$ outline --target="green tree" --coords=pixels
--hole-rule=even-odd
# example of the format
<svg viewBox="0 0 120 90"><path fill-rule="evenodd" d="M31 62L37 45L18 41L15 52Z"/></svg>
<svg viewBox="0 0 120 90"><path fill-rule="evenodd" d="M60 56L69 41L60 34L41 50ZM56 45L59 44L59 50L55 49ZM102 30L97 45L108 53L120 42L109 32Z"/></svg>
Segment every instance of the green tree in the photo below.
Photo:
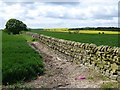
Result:
<svg viewBox="0 0 120 90"><path fill-rule="evenodd" d="M15 34L19 34L20 31L27 31L27 25L22 22L22 21L15 19L9 19L6 24L5 26L6 26L5 30L9 33Z"/></svg>

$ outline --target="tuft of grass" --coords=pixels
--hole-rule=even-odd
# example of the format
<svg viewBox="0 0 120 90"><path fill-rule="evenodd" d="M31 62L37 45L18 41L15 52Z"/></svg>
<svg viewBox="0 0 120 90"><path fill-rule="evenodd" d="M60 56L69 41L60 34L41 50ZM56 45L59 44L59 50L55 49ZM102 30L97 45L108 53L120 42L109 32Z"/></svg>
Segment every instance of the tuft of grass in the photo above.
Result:
<svg viewBox="0 0 120 90"><path fill-rule="evenodd" d="M19 83L14 83L16 84L6 86L5 88L8 88L12 90L21 89L22 89L25 90L23 89L28 90L33 90L31 89L36 87L30 86L26 86L22 83L18 82Z"/></svg>
<svg viewBox="0 0 120 90"><path fill-rule="evenodd" d="M116 82L107 82L109 83L105 83L101 85L101 88L108 89L106 90L113 88L118 88L118 83Z"/></svg>
<svg viewBox="0 0 120 90"><path fill-rule="evenodd" d="M94 80L94 77L93 76L89 76L88 79L90 80Z"/></svg>
<svg viewBox="0 0 120 90"><path fill-rule="evenodd" d="M32 39L33 43L35 41L38 41L38 39L34 39L36 38Z"/></svg>
<svg viewBox="0 0 120 90"><path fill-rule="evenodd" d="M99 75L98 77L102 79L104 81L111 80L109 78L103 75Z"/></svg>
<svg viewBox="0 0 120 90"><path fill-rule="evenodd" d="M43 89L47 88L46 87L46 85L42 84L41 87Z"/></svg>
<svg viewBox="0 0 120 90"><path fill-rule="evenodd" d="M105 81L110 80L109 78L101 74L103 73L100 72L96 72L96 74L94 76L96 80L101 80Z"/></svg>
<svg viewBox="0 0 120 90"><path fill-rule="evenodd" d="M37 39L35 39L30 36L23 33L22 35L24 39L25 38L26 41L29 42L37 41Z"/></svg>

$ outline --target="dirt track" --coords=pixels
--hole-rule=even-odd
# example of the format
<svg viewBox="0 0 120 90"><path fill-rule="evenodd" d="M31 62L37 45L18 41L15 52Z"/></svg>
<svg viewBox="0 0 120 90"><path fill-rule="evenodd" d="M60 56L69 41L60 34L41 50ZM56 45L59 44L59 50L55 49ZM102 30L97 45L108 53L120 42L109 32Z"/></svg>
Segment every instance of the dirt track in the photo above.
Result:
<svg viewBox="0 0 120 90"><path fill-rule="evenodd" d="M27 82L23 85L30 87L41 88L99 88L101 84L108 82L115 82L108 79L103 78L103 76L96 70L94 70L79 64L77 65L76 63L70 62L67 61L62 54L59 54L53 51L49 48L41 43L35 42L34 43L33 41L32 46L36 47L36 50L40 52L40 53L43 57L44 62L45 66L45 71L44 75L40 76L35 80L28 82Z"/></svg>

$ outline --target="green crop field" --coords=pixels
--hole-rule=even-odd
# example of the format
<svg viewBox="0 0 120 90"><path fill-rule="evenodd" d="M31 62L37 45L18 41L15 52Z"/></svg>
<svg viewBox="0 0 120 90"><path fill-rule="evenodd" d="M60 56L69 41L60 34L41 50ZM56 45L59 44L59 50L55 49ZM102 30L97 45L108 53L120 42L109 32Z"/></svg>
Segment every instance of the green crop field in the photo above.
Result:
<svg viewBox="0 0 120 90"><path fill-rule="evenodd" d="M67 32L52 32L40 30L32 30L32 32L36 32L37 33L46 35L54 37L68 40L75 41L83 43L92 43L98 45L106 45L119 47L119 43L118 42L119 38L117 37L120 37L120 34L81 34L77 33L79 34L73 34L75 33L70 34Z"/></svg>
<svg viewBox="0 0 120 90"><path fill-rule="evenodd" d="M24 37L22 36L24 35L9 35L5 33L3 33L2 38L2 75L3 73L2 77L2 81L4 85L9 84L11 84L21 81L29 80L34 78L38 75L42 74L44 70L44 66L42 61L42 57L34 50L28 45Z"/></svg>

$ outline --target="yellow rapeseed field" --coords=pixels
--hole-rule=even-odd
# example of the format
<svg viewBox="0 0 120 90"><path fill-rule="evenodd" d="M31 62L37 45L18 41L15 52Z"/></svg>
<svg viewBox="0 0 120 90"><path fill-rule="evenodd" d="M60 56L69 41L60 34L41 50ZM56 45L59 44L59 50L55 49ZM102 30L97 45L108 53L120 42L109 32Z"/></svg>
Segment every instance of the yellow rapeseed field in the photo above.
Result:
<svg viewBox="0 0 120 90"><path fill-rule="evenodd" d="M105 34L120 34L120 32L114 31L103 31L91 30L80 30L79 32L75 31L69 31L72 32L82 33L91 34L100 34L98 33L102 34L104 33ZM46 31L57 32L69 32L68 29L51 29L49 30Z"/></svg>
<svg viewBox="0 0 120 90"><path fill-rule="evenodd" d="M92 31L88 30L82 30L80 31L79 32L79 33L83 33L92 34L96 34L100 33L103 34L101 33L108 34L120 34L120 32L114 31L96 31L92 30L94 31L90 30Z"/></svg>

